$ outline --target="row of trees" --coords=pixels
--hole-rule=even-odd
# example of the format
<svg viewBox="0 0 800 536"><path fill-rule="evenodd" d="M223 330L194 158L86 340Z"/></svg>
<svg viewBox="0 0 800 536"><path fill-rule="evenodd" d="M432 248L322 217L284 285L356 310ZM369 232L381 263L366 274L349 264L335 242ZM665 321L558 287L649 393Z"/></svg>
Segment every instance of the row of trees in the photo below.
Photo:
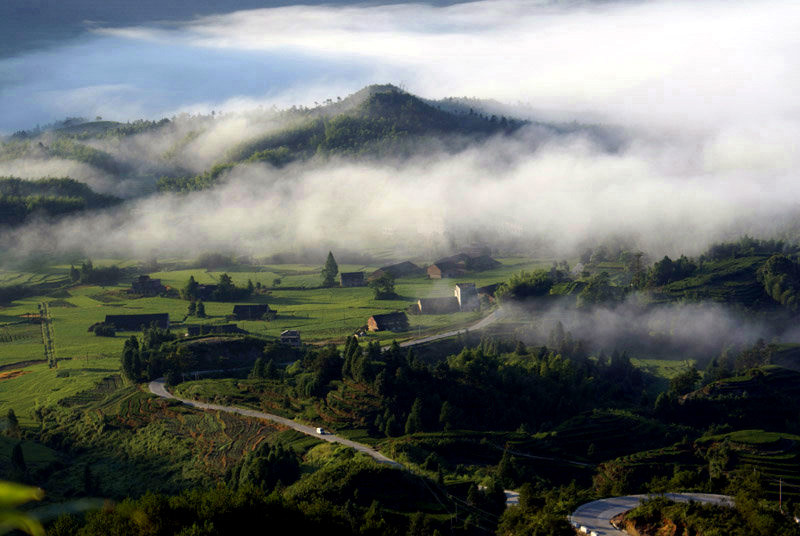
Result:
<svg viewBox="0 0 800 536"><path fill-rule="evenodd" d="M214 287L210 292L205 289L191 276L181 291L181 295L183 299L191 301L199 301L205 299L211 301L233 301L246 299L254 293L255 287L252 280L248 280L246 287L239 287L235 285L232 279L227 273L223 273Z"/></svg>
<svg viewBox="0 0 800 536"><path fill-rule="evenodd" d="M82 263L79 269L71 264L69 274L71 282L75 283L97 285L103 286L117 284L122 277L123 273L119 266L114 265L103 267L94 267L90 258L87 261Z"/></svg>

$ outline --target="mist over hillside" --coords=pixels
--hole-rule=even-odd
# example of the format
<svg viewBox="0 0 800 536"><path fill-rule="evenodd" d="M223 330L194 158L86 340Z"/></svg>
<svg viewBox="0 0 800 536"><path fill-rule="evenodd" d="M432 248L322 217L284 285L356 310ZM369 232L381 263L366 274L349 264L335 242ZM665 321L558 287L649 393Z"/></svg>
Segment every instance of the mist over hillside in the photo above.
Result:
<svg viewBox="0 0 800 536"><path fill-rule="evenodd" d="M366 5L286 6L216 14L203 10L158 26L133 16L125 28L113 17L95 27L83 42L0 60L0 72L14 73L5 83L5 141L0 149L0 175L24 178L71 177L100 193L129 199L124 208L5 230L0 241L15 254L80 250L92 255L159 253L181 255L203 247L260 255L348 246L425 258L475 242L536 255L571 256L584 245L619 236L653 256L699 253L713 242L743 235L790 237L797 230L796 143L800 127L793 103L799 80L784 66L796 47L793 28L800 14L795 3L775 0L764 2L477 2L448 5ZM48 117L88 117L37 130L38 117Z"/></svg>
<svg viewBox="0 0 800 536"><path fill-rule="evenodd" d="M795 184L785 162L751 156L746 166L735 163L742 156L731 139L713 139L698 147L661 139L644 139L631 129L529 121L486 112L480 103L426 102L391 85L371 87L344 99L331 99L313 108L264 109L217 115L182 115L171 120L125 123L77 121L44 130L20 132L3 143L0 174L32 179L44 176L70 176L100 192L129 198L126 211L108 210L62 220L56 224L32 224L5 231L1 240L15 254L80 251L92 255L185 255L204 247L257 256L331 249L394 250L396 257L430 257L474 243L490 244L498 249L548 256L570 256L588 242L620 236L653 255L700 252L712 242L749 233L758 237L786 233L796 224ZM769 191L761 188L765 180L772 182Z"/></svg>

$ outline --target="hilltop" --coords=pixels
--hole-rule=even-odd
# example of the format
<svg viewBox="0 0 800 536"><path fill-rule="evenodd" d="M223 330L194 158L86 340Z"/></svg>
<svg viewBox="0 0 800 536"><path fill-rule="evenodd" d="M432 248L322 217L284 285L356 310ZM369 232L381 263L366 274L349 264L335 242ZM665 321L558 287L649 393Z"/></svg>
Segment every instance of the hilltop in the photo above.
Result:
<svg viewBox="0 0 800 536"><path fill-rule="evenodd" d="M252 138L232 148L222 161L203 173L194 176L166 177L159 180L158 186L161 191L182 191L203 189L214 185L223 173L240 163L265 162L278 167L297 161L336 156L354 158L381 158L400 159L436 150L455 152L489 136L510 134L528 123L522 120L494 115L487 115L475 110L448 111L392 85L371 85L337 102L330 100L321 106L311 109L292 109L283 128Z"/></svg>
<svg viewBox="0 0 800 536"><path fill-rule="evenodd" d="M182 192L206 189L218 184L232 168L245 164L261 163L280 168L296 162L324 162L328 159L378 160L398 163L423 156L458 153L494 137L512 136L525 129L524 146L533 151L542 139L584 135L608 150L615 150L614 136L604 127L574 124L562 125L512 117L510 109L497 102L465 98L425 99L390 84L368 86L344 98L330 98L312 107L295 106L285 109L254 108L250 111L193 115L185 114L158 120L140 119L125 123L98 117L93 120L70 118L42 127L17 132L0 142L0 161L11 169L26 169L26 178L39 179L31 169L68 169L62 175L88 184L101 193L125 198L149 195L155 192Z"/></svg>

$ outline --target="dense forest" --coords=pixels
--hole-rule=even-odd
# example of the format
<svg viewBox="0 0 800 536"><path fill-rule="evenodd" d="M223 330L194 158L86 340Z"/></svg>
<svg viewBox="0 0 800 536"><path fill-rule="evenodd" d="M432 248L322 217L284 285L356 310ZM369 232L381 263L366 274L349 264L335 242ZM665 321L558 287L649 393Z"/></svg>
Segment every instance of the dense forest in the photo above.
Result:
<svg viewBox="0 0 800 536"><path fill-rule="evenodd" d="M27 180L11 177L0 177L0 225L16 226L24 223L34 217L53 218L79 213L88 210L109 207L120 203L121 199L96 193L83 183L67 178L51 178L36 180Z"/></svg>

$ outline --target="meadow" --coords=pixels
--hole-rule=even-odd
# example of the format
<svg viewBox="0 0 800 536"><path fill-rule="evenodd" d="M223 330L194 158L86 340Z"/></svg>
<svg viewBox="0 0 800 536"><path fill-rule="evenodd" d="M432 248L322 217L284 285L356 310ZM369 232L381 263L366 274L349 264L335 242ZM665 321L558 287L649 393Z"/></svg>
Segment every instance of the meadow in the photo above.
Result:
<svg viewBox="0 0 800 536"><path fill-rule="evenodd" d="M425 277L401 278L396 281L397 300L376 300L370 288L321 288L320 266L295 264L246 266L212 271L200 268L185 268L185 261L165 262L176 269L149 273L168 287L181 289L191 275L200 283L215 283L223 273L228 273L236 285L245 286L248 280L267 288L242 303L266 303L279 314L273 321L237 321L229 319L235 302L205 302L208 318L186 317L188 302L177 297L140 297L129 295L130 281L141 272L135 262L111 259L94 260L94 266L118 265L123 269L124 278L114 286L76 285L69 282L69 265L62 264L37 268L36 272L0 271L0 285L25 285L37 292L0 307L0 405L15 408L23 424L30 426L34 407L50 405L95 385L108 375L119 372L119 358L124 341L135 332L119 332L113 337L97 336L87 330L91 325L103 321L107 314L168 313L174 330L179 333L185 324L235 323L241 328L268 339L278 337L284 329L299 329L305 343L341 342L363 326L372 314L404 310L420 297L451 296L456 280L430 280ZM367 335L367 339L388 343L468 325L479 319L482 313L456 313L447 315L409 315L410 329L407 333L380 332ZM519 258L505 258L501 267L463 279L479 286L501 282L515 272L549 266L548 262ZM40 324L26 320L26 315L36 315L41 303L48 303L53 325L58 369L50 369L44 361L44 350ZM379 267L342 264L339 271L373 271Z"/></svg>

